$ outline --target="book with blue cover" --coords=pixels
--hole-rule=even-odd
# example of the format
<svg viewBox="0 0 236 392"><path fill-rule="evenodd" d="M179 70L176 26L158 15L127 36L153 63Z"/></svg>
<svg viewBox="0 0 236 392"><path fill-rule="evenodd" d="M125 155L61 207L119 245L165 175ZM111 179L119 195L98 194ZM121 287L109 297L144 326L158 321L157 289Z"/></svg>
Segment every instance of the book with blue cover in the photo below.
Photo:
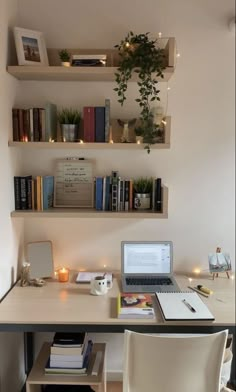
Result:
<svg viewBox="0 0 236 392"><path fill-rule="evenodd" d="M54 186L54 177L52 176L43 176L42 180L43 186L43 210L46 210L53 207Z"/></svg>
<svg viewBox="0 0 236 392"><path fill-rule="evenodd" d="M96 210L102 210L103 208L103 177L96 177L95 182L96 189L95 192L95 206Z"/></svg>

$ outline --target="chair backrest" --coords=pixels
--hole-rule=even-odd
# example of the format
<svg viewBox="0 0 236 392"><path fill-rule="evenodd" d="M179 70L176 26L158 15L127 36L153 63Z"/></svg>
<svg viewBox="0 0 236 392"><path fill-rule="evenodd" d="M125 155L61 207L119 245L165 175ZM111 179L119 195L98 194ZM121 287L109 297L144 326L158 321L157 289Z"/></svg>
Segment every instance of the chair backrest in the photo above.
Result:
<svg viewBox="0 0 236 392"><path fill-rule="evenodd" d="M227 330L221 332L208 335L196 336L162 336L136 333L131 331L125 331L124 339L123 392L219 392L220 388L220 377L224 351L228 334Z"/></svg>

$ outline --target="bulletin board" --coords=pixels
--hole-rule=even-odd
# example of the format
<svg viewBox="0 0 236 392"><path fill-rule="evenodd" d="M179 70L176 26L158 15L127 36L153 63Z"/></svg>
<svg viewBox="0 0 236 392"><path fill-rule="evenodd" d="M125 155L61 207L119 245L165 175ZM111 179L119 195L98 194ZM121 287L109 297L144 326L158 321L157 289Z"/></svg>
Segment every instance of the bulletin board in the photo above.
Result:
<svg viewBox="0 0 236 392"><path fill-rule="evenodd" d="M90 208L94 208L94 177L93 173L94 169L94 165L93 161L77 158L69 158L65 159L58 159L56 162L56 166L54 180L54 207L67 207Z"/></svg>

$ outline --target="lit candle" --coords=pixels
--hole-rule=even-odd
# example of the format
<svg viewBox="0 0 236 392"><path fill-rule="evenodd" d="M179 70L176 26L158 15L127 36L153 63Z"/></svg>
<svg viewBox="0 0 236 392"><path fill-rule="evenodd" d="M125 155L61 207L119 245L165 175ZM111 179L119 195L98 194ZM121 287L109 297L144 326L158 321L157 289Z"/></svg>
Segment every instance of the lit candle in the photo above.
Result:
<svg viewBox="0 0 236 392"><path fill-rule="evenodd" d="M69 269L63 267L63 268L58 271L58 278L59 282L67 282L69 279Z"/></svg>

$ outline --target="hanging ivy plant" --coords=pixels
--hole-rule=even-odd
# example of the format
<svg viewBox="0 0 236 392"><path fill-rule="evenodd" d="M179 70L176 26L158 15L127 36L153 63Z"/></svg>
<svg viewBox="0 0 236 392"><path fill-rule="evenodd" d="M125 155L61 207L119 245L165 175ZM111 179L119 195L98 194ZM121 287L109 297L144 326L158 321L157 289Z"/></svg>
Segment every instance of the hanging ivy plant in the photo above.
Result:
<svg viewBox="0 0 236 392"><path fill-rule="evenodd" d="M150 145L155 143L155 138L158 132L158 127L153 122L153 116L150 109L150 102L156 101L160 101L159 95L160 91L157 87L158 83L158 78L163 78L163 71L166 67L166 57L163 49L159 48L157 45L157 40L153 40L149 38L149 33L135 35L131 30L120 44L114 46L118 49L118 51L120 58L117 71L115 74L115 79L118 86L114 89L117 93L118 97L118 102L123 106L126 99L126 94L128 87L128 81L131 79L133 71L138 74L139 97L134 100L140 105L140 125L139 130L142 134L148 153L150 152Z"/></svg>

